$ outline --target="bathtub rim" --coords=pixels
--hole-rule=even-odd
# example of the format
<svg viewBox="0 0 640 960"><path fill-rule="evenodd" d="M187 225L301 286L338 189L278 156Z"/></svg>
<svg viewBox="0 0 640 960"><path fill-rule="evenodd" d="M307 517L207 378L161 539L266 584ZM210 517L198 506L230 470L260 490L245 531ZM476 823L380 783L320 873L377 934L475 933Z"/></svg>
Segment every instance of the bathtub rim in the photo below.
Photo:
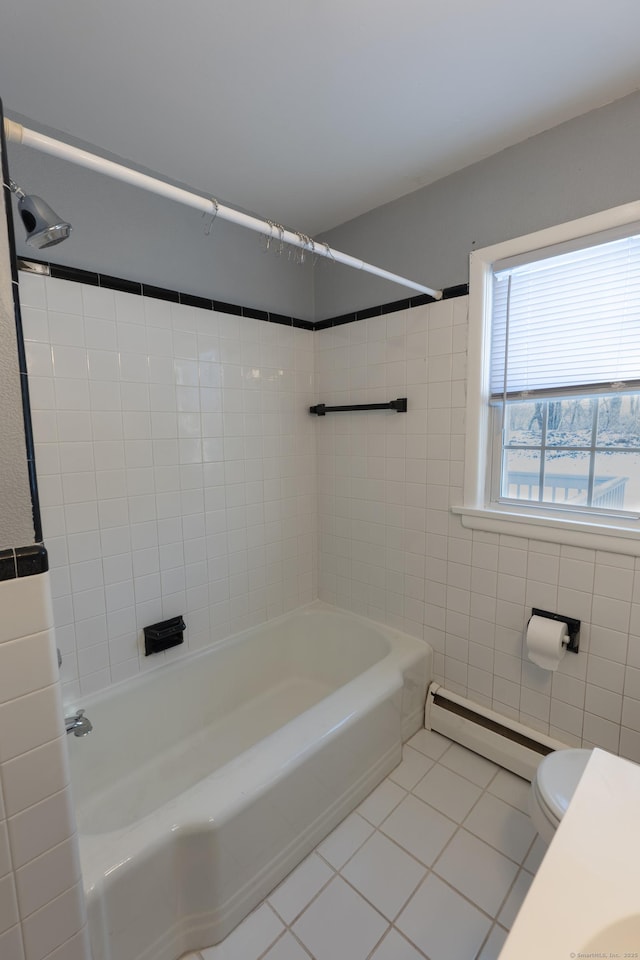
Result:
<svg viewBox="0 0 640 960"><path fill-rule="evenodd" d="M233 789L216 795L215 812L198 814L189 823L210 821L222 824L237 808L237 786L248 796L260 795L277 777L277 773L288 765L290 756L302 760L343 725L352 723L391 694L400 691L404 684L404 672L410 668L420 652L430 652L429 645L400 631L390 629L388 654L324 697L318 702L183 791L129 824L110 830L92 833L78 829L83 850L92 850L111 841L118 849L124 839L146 828L154 820L165 833L183 829L182 825L176 822L179 808L183 809L185 804L195 813L201 802L201 796L213 784L223 783L230 775L235 778ZM335 608L323 603L321 607L307 605L303 610L312 613L316 610L335 612ZM88 739L68 746L80 749L91 746ZM225 639L233 640L244 636L244 632ZM404 718L406 723L413 725L413 718ZM318 729L325 731L320 738L316 736ZM417 712L422 716L424 703ZM337 610L340 614L351 615L346 611ZM359 619L365 623L370 622L365 618ZM214 647L205 652L213 653ZM290 617L296 610L284 616Z"/></svg>
<svg viewBox="0 0 640 960"><path fill-rule="evenodd" d="M131 688L151 682L158 673L162 674L195 664L198 660L237 644L241 639L248 638L267 627L274 627L294 616L311 614L315 612L325 612L343 615L375 629L388 642L395 637L411 636L398 629L320 600L314 600L309 603L217 640L203 648L173 654L169 653L170 660L164 660L131 676L110 684L106 687L86 695L76 693L63 699L63 705L66 712L83 708L88 712L92 705L99 705L115 696L126 693ZM426 647L430 646L426 641L411 637Z"/></svg>

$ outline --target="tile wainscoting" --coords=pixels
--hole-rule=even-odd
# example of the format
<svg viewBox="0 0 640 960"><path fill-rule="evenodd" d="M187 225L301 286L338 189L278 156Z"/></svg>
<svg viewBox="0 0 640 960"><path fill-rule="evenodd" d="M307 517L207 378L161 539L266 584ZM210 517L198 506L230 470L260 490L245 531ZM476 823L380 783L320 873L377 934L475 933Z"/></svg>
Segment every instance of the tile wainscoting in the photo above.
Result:
<svg viewBox="0 0 640 960"><path fill-rule="evenodd" d="M314 426L307 408L313 400L313 332L66 280L21 273L20 286L44 536L49 555L57 640L63 654L62 677L65 700L72 700L313 600L316 595L316 475ZM142 626L183 613L188 626L183 647L145 659L140 640Z"/></svg>
<svg viewBox="0 0 640 960"><path fill-rule="evenodd" d="M89 960L90 956L73 805L71 797L48 573L2 581L0 585L0 607L4 613L0 629L0 956L5 960Z"/></svg>
<svg viewBox="0 0 640 960"><path fill-rule="evenodd" d="M395 395L408 397L408 413L344 413L317 419L320 569L319 598L396 626L433 644L438 680L452 690L573 745L595 745L640 762L640 560L626 556L464 529L448 507L462 503L465 434L467 297L366 319L315 333L317 394L328 404L378 402ZM555 674L539 669L523 655L523 633L533 606L581 619L581 653L566 656Z"/></svg>

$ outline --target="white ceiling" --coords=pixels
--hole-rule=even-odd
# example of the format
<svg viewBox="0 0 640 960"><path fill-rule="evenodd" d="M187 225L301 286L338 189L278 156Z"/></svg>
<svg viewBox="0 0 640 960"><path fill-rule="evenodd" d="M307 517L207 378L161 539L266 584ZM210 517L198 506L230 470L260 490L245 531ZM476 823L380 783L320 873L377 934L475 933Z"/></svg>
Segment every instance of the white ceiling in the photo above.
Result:
<svg viewBox="0 0 640 960"><path fill-rule="evenodd" d="M60 131L229 203L314 235L557 124L627 94L640 86L640 2L634 0L443 0L54 0L4 0L0 36L0 93L7 112Z"/></svg>

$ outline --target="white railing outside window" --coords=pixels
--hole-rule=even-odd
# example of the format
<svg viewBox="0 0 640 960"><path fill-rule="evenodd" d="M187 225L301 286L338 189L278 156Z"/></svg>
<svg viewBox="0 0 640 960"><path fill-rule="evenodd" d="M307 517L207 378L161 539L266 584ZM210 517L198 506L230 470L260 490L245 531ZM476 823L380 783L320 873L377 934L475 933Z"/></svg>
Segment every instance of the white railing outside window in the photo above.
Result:
<svg viewBox="0 0 640 960"><path fill-rule="evenodd" d="M554 400L507 402L504 412L501 403L494 408L493 415L504 419L501 463L499 473L499 487L495 492L496 500L523 501L529 504L561 504L568 508L640 513L640 393L623 395L615 393L592 398L572 397Z"/></svg>

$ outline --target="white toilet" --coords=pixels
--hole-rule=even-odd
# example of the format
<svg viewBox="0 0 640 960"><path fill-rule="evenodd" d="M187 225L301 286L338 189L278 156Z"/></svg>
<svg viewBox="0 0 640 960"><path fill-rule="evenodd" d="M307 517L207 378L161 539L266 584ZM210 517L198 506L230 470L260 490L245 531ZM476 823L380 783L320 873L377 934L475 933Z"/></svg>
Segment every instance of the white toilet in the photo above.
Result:
<svg viewBox="0 0 640 960"><path fill-rule="evenodd" d="M542 839L549 844L571 800L578 783L584 771L591 754L591 749L568 749L555 751L547 755L541 762L532 781L529 796L529 810L532 821Z"/></svg>

